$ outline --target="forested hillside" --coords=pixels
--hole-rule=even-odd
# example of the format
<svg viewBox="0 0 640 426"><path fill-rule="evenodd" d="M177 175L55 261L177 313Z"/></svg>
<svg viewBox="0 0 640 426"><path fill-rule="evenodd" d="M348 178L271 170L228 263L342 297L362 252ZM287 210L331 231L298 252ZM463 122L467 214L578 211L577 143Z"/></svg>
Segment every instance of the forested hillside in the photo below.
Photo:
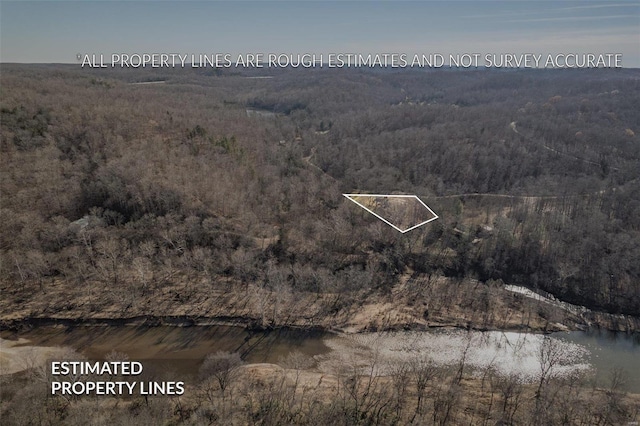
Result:
<svg viewBox="0 0 640 426"><path fill-rule="evenodd" d="M3 65L1 72L1 179L0 242L3 318L57 316L82 308L82 315L121 316L140 314L150 305L178 307L187 315L193 307L206 306L208 290L239 291L263 301L254 314L265 323L286 322L286 302L309 296L342 295L323 302L327 314L362 300L352 295L388 294L400 286L409 286L414 293L439 290L437 278L457 283L461 290L479 285L491 289L500 282L544 290L564 301L615 314L640 315L640 71L632 70L419 71L415 70L283 70L266 74L260 70L92 70L71 66ZM345 200L341 193L414 193L436 211L440 219L406 234L400 234Z"/></svg>

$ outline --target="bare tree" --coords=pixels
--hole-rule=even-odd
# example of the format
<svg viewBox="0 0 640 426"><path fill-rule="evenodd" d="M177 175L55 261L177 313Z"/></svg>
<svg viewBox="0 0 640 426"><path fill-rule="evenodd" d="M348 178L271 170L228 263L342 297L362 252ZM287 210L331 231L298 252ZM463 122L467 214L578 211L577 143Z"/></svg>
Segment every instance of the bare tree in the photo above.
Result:
<svg viewBox="0 0 640 426"><path fill-rule="evenodd" d="M493 388L497 389L502 397L502 419L508 423L512 423L516 413L521 403L521 399L524 389L522 381L517 375L505 375L495 374L491 383Z"/></svg>
<svg viewBox="0 0 640 426"><path fill-rule="evenodd" d="M564 357L562 342L547 335L544 335L538 351L537 358L539 363L540 371L538 386L535 395L536 399L540 398L542 388L554 374L554 370Z"/></svg>
<svg viewBox="0 0 640 426"><path fill-rule="evenodd" d="M199 371L201 378L205 380L213 377L217 382L219 388L223 395L225 391L236 376L238 367L244 363L237 352L232 353L219 351L206 357Z"/></svg>
<svg viewBox="0 0 640 426"><path fill-rule="evenodd" d="M415 384L417 401L416 404L416 409L412 421L419 415L423 414L424 406L424 399L426 395L426 391L430 383L438 374L438 368L434 362L428 358L423 356L414 358L410 363L410 372Z"/></svg>
<svg viewBox="0 0 640 426"><path fill-rule="evenodd" d="M402 412L407 400L407 390L411 373L411 366L409 363L402 361L398 361L389 366L394 392L394 401L396 418L399 419L402 417Z"/></svg>

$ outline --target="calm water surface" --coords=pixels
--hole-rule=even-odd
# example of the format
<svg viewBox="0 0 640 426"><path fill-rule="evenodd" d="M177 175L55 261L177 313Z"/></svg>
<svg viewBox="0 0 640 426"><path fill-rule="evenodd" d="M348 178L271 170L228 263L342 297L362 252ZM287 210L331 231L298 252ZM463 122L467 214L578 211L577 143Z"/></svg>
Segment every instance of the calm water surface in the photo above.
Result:
<svg viewBox="0 0 640 426"><path fill-rule="evenodd" d="M241 327L228 326L162 327L130 327L89 326L59 327L39 327L17 334L6 331L0 333L1 338L27 338L30 345L49 346L70 346L93 360L101 360L113 350L127 354L131 360L143 361L145 367L151 365L173 370L177 374L196 374L206 355L220 351L239 352L245 361L251 363L279 363L290 353L297 351L310 357L331 351L324 343L325 333L290 329L283 329L267 332L250 332ZM605 332L577 332L553 333L553 337L584 346L590 353L588 360L594 367L598 384L603 386L607 385L613 368L623 368L627 391L640 393L640 334L633 335Z"/></svg>
<svg viewBox="0 0 640 426"><path fill-rule="evenodd" d="M227 326L161 327L135 327L87 326L65 327L39 327L17 334L5 331L0 333L0 337L8 339L24 338L30 340L26 345L45 346L67 346L75 349L92 360L103 360L105 356L114 350L128 355L129 359L143 362L146 370L148 366L160 367L164 370L171 370L178 374L195 374L206 356L217 351L239 352L245 361L251 363L279 363L289 354L297 351L310 357L328 352L329 348L325 346L322 339L325 333L292 329L280 329L267 332L250 332L241 327Z"/></svg>
<svg viewBox="0 0 640 426"><path fill-rule="evenodd" d="M576 331L565 333L554 333L553 336L566 341L579 344L587 348L590 353L589 361L595 369L597 383L602 386L607 386L610 382L611 373L614 368L622 369L626 380L626 390L640 394L640 334L627 334L604 331L592 331L586 332Z"/></svg>

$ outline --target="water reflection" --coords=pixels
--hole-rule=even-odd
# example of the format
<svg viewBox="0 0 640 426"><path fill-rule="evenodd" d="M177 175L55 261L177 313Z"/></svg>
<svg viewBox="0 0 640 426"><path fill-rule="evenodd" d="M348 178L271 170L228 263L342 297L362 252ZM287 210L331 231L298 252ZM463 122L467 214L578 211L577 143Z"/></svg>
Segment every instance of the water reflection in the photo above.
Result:
<svg viewBox="0 0 640 426"><path fill-rule="evenodd" d="M277 363L293 351L297 351L309 357L328 353L331 349L325 343L336 339L326 340L328 334L317 331L305 331L294 329L281 329L268 332L257 332L234 326L158 327L137 327L125 326L119 327L99 326L49 327L42 326L17 334L7 331L0 332L0 338L11 339L24 338L29 340L28 345L47 346L69 346L81 352L90 359L101 360L112 351L124 352L130 359L144 361L146 365L154 365L173 370L178 374L195 374L203 360L208 354L220 351L238 352L245 361L251 363ZM578 344L588 350L587 361L595 368L597 384L601 386L607 386L613 367L625 370L626 390L640 394L640 334L633 335L607 332L592 331L585 332L554 333L553 336L566 342ZM437 338L439 333L431 334L431 339ZM431 333L420 333L425 338Z"/></svg>
<svg viewBox="0 0 640 426"><path fill-rule="evenodd" d="M624 370L626 382L625 389L631 392L640 393L640 333L629 334L595 330L584 332L580 331L565 333L554 333L554 336L565 341L579 344L587 348L591 354L589 360L596 372L596 383L600 386L607 386L610 381L612 370L616 368Z"/></svg>

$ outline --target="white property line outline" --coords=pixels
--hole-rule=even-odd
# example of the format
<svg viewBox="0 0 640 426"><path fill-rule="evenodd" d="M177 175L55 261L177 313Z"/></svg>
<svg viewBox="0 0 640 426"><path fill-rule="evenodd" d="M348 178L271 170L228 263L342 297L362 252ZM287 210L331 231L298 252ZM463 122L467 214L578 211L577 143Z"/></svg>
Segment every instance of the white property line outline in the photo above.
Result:
<svg viewBox="0 0 640 426"><path fill-rule="evenodd" d="M345 197L370 213L403 234L428 223L439 218L439 216L427 205L416 195L401 195L379 194L341 194ZM355 196L366 197L376 197L399 198L414 198L420 202L434 217L428 220L413 226L405 230L401 229L357 201L350 197L357 197Z"/></svg>

